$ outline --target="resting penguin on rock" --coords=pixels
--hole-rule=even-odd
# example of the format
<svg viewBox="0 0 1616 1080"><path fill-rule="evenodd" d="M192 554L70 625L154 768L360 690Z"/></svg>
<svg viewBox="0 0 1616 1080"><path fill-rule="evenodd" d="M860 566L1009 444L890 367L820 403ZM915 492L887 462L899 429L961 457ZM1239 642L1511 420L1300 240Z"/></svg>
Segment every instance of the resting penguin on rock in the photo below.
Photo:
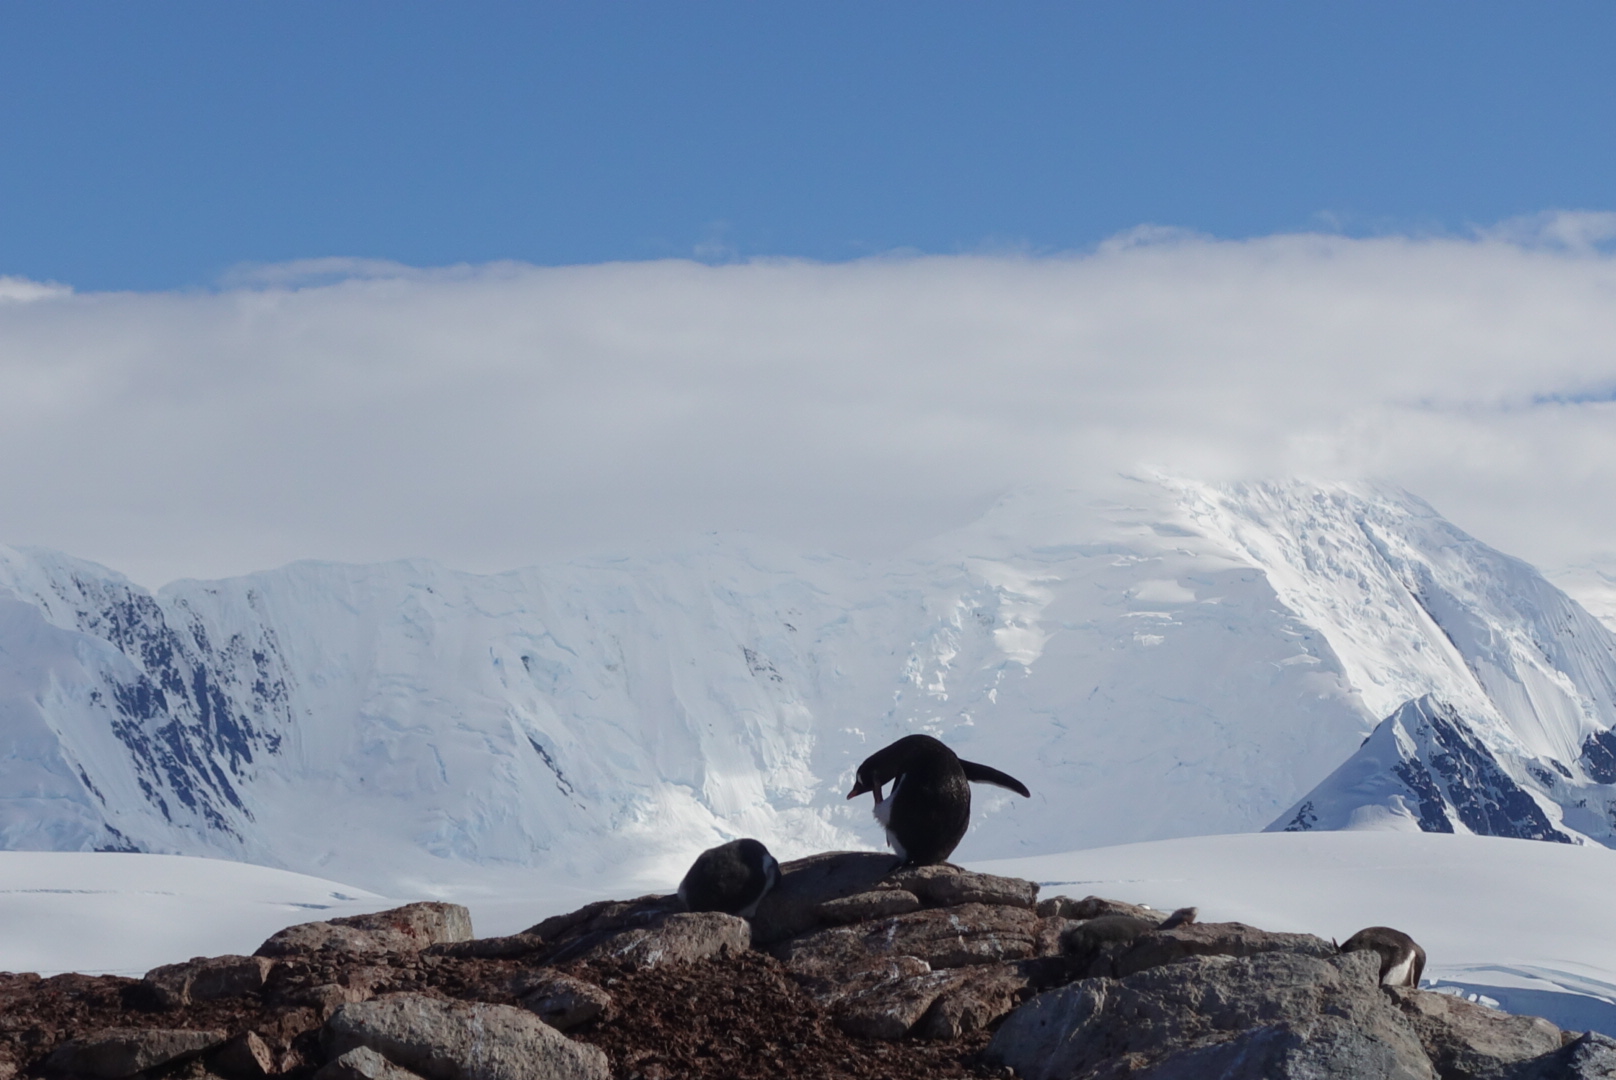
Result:
<svg viewBox="0 0 1616 1080"><path fill-rule="evenodd" d="M705 851L697 858L679 886L678 896L689 912L719 912L749 918L754 914L760 901L779 879L778 863L759 840L748 838L730 842Z"/></svg>
<svg viewBox="0 0 1616 1080"><path fill-rule="evenodd" d="M1338 946L1338 952L1343 953L1365 950L1377 952L1381 958L1379 980L1382 985L1418 988L1421 975L1426 962L1426 953L1407 933L1389 927L1373 926L1359 931Z"/></svg>
<svg viewBox="0 0 1616 1080"><path fill-rule="evenodd" d="M855 784L847 799L872 791L875 797L874 817L885 827L888 842L905 866L931 865L945 861L963 837L969 825L971 796L969 782L991 783L1030 798L1030 792L1020 781L988 766L962 760L942 742L928 735L909 735L868 757L857 769ZM884 799L882 788L890 781L895 786Z"/></svg>

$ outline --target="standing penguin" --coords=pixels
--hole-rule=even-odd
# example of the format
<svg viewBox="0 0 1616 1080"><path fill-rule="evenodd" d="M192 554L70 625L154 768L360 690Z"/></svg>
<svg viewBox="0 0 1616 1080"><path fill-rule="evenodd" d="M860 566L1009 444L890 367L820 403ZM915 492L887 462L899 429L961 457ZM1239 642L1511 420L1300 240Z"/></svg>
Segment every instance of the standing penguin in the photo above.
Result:
<svg viewBox="0 0 1616 1080"><path fill-rule="evenodd" d="M872 791L875 797L874 816L885 828L889 844L900 857L902 865L927 865L944 862L965 835L969 824L971 796L969 782L991 783L1030 798L1030 792L1020 781L990 767L959 759L946 745L931 736L915 734L903 738L868 757L857 769L856 782L847 799ZM890 781L895 785L884 799L882 788Z"/></svg>

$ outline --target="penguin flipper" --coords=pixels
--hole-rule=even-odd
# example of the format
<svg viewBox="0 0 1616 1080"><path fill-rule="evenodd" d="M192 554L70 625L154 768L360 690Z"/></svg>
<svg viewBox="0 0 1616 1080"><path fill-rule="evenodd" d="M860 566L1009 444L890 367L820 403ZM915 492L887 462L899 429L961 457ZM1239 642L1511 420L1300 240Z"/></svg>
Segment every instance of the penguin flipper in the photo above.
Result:
<svg viewBox="0 0 1616 1080"><path fill-rule="evenodd" d="M988 766L960 759L960 763L967 781L992 784L1011 790L1025 797L1030 797L1030 792L1024 784L1007 774Z"/></svg>

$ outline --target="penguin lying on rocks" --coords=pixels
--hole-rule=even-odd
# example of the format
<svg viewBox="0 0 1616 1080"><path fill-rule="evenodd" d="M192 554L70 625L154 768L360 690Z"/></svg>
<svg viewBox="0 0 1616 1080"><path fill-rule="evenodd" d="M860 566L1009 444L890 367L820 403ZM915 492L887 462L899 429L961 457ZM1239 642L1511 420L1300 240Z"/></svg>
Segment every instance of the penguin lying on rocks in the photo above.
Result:
<svg viewBox="0 0 1616 1080"><path fill-rule="evenodd" d="M1379 980L1382 985L1417 988L1426 962L1426 953L1407 933L1389 927L1373 926L1359 931L1338 946L1338 952L1343 953L1364 950L1375 951L1381 958Z"/></svg>
<svg viewBox="0 0 1616 1080"><path fill-rule="evenodd" d="M759 840L748 838L730 842L704 851L695 861L679 886L678 896L689 912L719 912L749 918L755 913L760 901L779 879L779 864Z"/></svg>
<svg viewBox="0 0 1616 1080"><path fill-rule="evenodd" d="M970 815L970 782L992 783L1030 798L1030 792L1021 782L991 767L959 759L946 745L931 736L916 734L900 739L867 758L857 769L856 782L847 799L872 791L875 797L874 816L885 828L889 844L900 858L900 866L929 865L944 862L967 832ZM890 781L894 785L890 794L883 798L882 788Z"/></svg>

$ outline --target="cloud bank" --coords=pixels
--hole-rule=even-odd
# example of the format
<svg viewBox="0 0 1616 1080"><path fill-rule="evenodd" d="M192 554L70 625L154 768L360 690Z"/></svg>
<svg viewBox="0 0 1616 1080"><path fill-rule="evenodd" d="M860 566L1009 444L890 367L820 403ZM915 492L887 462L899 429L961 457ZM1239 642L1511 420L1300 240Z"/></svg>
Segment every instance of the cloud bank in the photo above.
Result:
<svg viewBox="0 0 1616 1080"><path fill-rule="evenodd" d="M45 545L104 562L146 583L236 573L306 557L362 560L422 556L485 571L704 530L751 530L800 546L874 555L967 521L1004 489L1026 483L1093 484L1143 463L1202 477L1369 476L1401 482L1484 540L1548 567L1616 558L1616 260L1608 252L1616 215L1580 213L1515 222L1465 238L1286 235L1234 242L1145 229L1078 256L893 257L838 264L762 260L716 267L679 261L550 268L511 264L420 270L367 260L326 259L240 270L214 293L97 294L0 278L0 543Z"/></svg>

